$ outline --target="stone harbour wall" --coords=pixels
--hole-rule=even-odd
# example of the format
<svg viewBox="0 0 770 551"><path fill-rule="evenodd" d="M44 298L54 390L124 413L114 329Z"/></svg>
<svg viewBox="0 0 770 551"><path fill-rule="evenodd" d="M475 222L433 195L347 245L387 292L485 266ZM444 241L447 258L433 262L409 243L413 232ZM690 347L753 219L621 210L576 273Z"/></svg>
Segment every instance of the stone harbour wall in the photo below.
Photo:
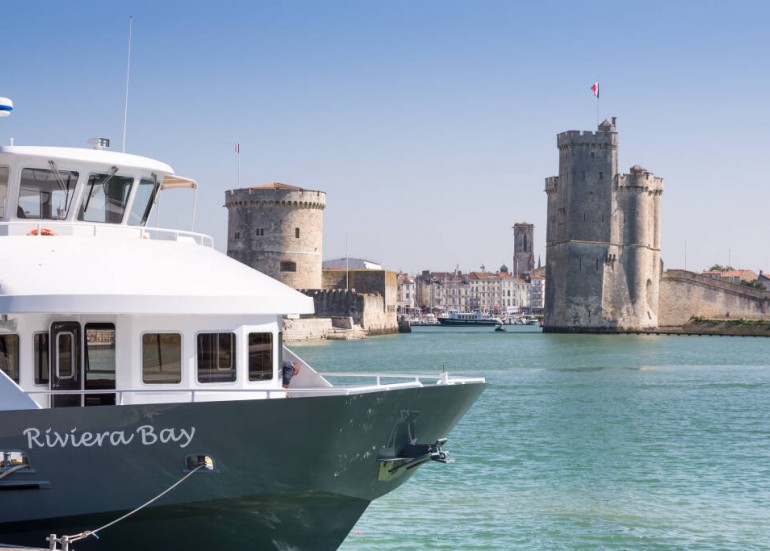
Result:
<svg viewBox="0 0 770 551"><path fill-rule="evenodd" d="M384 299L382 295L369 293L360 293L353 290L323 289L312 289L300 291L314 299L315 316L319 318L350 317L355 325L359 325L370 335L397 333L398 327L395 314L389 315L385 310Z"/></svg>
<svg viewBox="0 0 770 551"><path fill-rule="evenodd" d="M683 270L669 270L663 273L660 286L659 328L685 326L693 318L716 320L731 320L735 319L756 320L770 320L770 293L735 284L724 282Z"/></svg>

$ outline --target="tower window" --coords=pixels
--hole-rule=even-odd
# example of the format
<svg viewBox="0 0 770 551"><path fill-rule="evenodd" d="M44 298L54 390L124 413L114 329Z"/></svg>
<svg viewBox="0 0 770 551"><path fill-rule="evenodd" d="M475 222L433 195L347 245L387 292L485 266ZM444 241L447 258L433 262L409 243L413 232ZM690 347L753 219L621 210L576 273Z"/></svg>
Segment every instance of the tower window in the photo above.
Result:
<svg viewBox="0 0 770 551"><path fill-rule="evenodd" d="M255 235L258 236L264 236L264 228L257 228L255 231Z"/></svg>
<svg viewBox="0 0 770 551"><path fill-rule="evenodd" d="M234 235L234 239L240 239L240 232L235 232Z"/></svg>
<svg viewBox="0 0 770 551"><path fill-rule="evenodd" d="M296 264L295 262L287 261L284 261L280 262L280 271L283 272L296 272Z"/></svg>
<svg viewBox="0 0 770 551"><path fill-rule="evenodd" d="M603 173L601 170L599 173L599 180L603 180Z"/></svg>
<svg viewBox="0 0 770 551"><path fill-rule="evenodd" d="M295 230L295 238L299 238L300 236L300 228L296 227Z"/></svg>

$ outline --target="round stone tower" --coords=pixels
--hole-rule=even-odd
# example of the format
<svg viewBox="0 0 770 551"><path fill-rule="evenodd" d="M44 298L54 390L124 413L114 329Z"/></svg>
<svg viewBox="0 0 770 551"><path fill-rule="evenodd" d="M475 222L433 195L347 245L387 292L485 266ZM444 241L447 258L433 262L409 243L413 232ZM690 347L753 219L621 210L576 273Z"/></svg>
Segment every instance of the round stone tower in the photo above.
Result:
<svg viewBox="0 0 770 551"><path fill-rule="evenodd" d="M322 285L322 255L323 213L326 203L326 193L278 183L226 191L226 206L228 210L228 240L227 255L245 264L296 289L320 289Z"/></svg>

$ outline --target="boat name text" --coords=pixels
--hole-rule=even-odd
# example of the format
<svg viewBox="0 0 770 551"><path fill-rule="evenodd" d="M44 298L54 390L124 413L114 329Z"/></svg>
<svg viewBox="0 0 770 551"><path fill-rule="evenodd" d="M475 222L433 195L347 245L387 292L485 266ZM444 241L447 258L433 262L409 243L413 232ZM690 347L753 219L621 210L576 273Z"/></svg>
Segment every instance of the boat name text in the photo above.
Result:
<svg viewBox="0 0 770 551"><path fill-rule="evenodd" d="M131 431L120 430L112 431L91 432L87 431L81 432L74 428L67 432L59 432L49 428L44 431L37 428L27 428L23 432L27 439L28 448L89 447L108 445L115 446L129 445L135 440L146 446L160 444L177 443L181 449L187 447L191 442L195 434L196 428L185 429L181 428L168 428L158 429L150 425L142 425Z"/></svg>

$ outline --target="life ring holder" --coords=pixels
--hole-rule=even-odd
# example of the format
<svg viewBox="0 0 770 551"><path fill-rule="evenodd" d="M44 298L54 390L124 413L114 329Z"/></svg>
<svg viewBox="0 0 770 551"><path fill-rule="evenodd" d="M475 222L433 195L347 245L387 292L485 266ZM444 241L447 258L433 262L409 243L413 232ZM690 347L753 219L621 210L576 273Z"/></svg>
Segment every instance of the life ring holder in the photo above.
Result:
<svg viewBox="0 0 770 551"><path fill-rule="evenodd" d="M33 229L25 235L32 236L57 236L58 234L52 230L47 228L41 228L37 229Z"/></svg>

